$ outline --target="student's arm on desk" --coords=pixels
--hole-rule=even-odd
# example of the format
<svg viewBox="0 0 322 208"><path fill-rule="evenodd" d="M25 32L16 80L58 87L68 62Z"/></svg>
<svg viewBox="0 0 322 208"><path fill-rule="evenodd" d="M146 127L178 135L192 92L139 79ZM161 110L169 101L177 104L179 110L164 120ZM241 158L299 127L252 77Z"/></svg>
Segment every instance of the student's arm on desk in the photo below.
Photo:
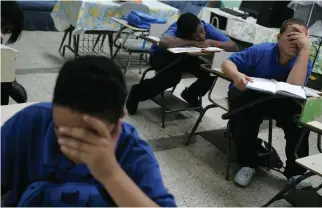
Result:
<svg viewBox="0 0 322 208"><path fill-rule="evenodd" d="M180 38L168 35L165 35L160 39L159 46L163 48L172 48L181 47L192 46L196 46L196 41L188 40L187 40Z"/></svg>
<svg viewBox="0 0 322 208"><path fill-rule="evenodd" d="M209 42L211 47L217 47L222 49L228 52L234 52L239 51L239 49L235 42L231 41L224 42L213 40L208 39L208 40L205 41L208 42Z"/></svg>
<svg viewBox="0 0 322 208"><path fill-rule="evenodd" d="M205 40L210 44L211 47L217 47L222 49L228 52L235 52L239 51L237 44L228 37L225 35L214 26L211 24L207 24L206 29L207 27L207 32L209 39Z"/></svg>
<svg viewBox="0 0 322 208"><path fill-rule="evenodd" d="M246 75L248 69L253 67L256 63L257 61L254 55L255 52L256 54L256 47L255 49L254 46L243 50L243 51L232 54L228 59L223 62L221 66L224 74L231 79L234 83L237 89L242 90L242 91L246 89L246 85L248 81L252 81L252 79Z"/></svg>
<svg viewBox="0 0 322 208"><path fill-rule="evenodd" d="M292 26L298 31L296 32L291 32L288 36L288 41L292 43L297 45L300 50L299 54L298 55L297 60L292 69L287 79L287 83L291 84L296 85L302 86L306 84L308 80L312 70L312 66L310 62L309 61L309 46L309 40L308 35L304 32L296 25ZM280 61L281 59L283 57L280 57Z"/></svg>
<svg viewBox="0 0 322 208"><path fill-rule="evenodd" d="M312 71L312 65L310 61L309 60L309 49L303 49L301 50L300 51L297 60L292 69L287 79L287 83L291 84L296 85L302 86L306 84Z"/></svg>

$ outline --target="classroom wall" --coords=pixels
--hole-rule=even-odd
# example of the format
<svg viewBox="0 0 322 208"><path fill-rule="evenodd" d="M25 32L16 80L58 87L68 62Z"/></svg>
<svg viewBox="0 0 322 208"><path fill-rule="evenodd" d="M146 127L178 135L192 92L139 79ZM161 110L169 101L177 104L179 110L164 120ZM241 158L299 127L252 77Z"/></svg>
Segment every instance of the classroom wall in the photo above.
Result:
<svg viewBox="0 0 322 208"><path fill-rule="evenodd" d="M239 8L240 4L241 4L241 0L233 0L235 1L227 0L221 0L221 3L222 1L224 7L234 8L235 7Z"/></svg>

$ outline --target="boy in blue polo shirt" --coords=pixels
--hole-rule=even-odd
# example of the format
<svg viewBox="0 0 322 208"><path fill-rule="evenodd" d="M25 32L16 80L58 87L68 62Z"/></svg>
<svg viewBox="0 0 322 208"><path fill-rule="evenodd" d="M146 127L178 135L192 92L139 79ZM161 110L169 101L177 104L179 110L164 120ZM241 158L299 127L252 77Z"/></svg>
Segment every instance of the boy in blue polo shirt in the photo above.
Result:
<svg viewBox="0 0 322 208"><path fill-rule="evenodd" d="M4 124L1 129L1 187L2 195L10 192L4 206L105 206L139 207L166 206L175 206L175 202L173 197L164 186L157 161L147 143L140 138L135 128L129 124L123 122L124 114L124 105L127 93L124 77L118 66L109 58L94 56L85 56L78 59L66 62L59 73L54 91L53 102L36 104L26 108L19 112Z"/></svg>
<svg viewBox="0 0 322 208"><path fill-rule="evenodd" d="M231 78L234 82L230 87L228 97L230 110L236 109L265 95L244 89L248 81L252 81L251 77L256 77L276 80L302 86L306 84L310 75L312 70L312 66L309 60L309 43L306 25L302 21L295 19L289 19L284 22L277 37L278 43L264 43L256 45L234 54L222 63L222 68L225 74ZM237 157L242 167L235 177L235 182L242 186L248 186L255 172L255 169L258 165L256 158L256 139L258 135L260 126L265 116L271 117L276 120L278 127L282 128L285 134L286 144L286 154L287 160L284 174L291 182L307 171L295 163L294 151L301 132L301 129L293 122L294 116L301 113L301 107L294 99L288 98L283 98L279 99L273 99L264 103L251 108L236 115L231 121L232 138L236 141L237 151ZM299 148L298 155L302 157L308 156L309 151L308 144L308 133ZM310 186L309 181L302 181L298 188Z"/></svg>
<svg viewBox="0 0 322 208"><path fill-rule="evenodd" d="M185 13L179 17L178 21L170 26L161 39L158 45L152 45L150 53L150 63L153 69L157 72L168 66L167 70L163 71L150 79L146 79L139 83L132 86L126 106L129 113L131 114L135 114L137 110L139 102L153 98L166 90L175 86L181 81L181 72L189 72L199 79L181 93L181 97L189 104L192 106L198 106L198 95L205 95L210 88L213 82L213 78L206 72L200 70L200 65L204 63L197 57L191 56L187 59L177 62L173 65L169 66L177 60L178 55L171 53L166 50L168 48L193 46L202 48L211 46L221 48L227 51L238 51L237 45L212 25L199 20L193 13Z"/></svg>

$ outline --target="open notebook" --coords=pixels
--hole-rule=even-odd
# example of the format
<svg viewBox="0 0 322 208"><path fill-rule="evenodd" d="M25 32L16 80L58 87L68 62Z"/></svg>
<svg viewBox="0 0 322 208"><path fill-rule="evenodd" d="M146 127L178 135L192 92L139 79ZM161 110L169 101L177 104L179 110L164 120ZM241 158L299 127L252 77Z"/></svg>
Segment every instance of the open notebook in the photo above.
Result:
<svg viewBox="0 0 322 208"><path fill-rule="evenodd" d="M252 78L254 82L249 82L247 83L246 88L258 91L274 94L285 95L285 96L297 98L302 99L306 99L307 95L305 89L301 86L292 85L284 82L278 82L274 80L270 80L261 78Z"/></svg>
<svg viewBox="0 0 322 208"><path fill-rule="evenodd" d="M178 47L176 48L169 48L168 51L169 51L176 54L179 53L194 53L207 52L205 53L210 52L219 52L223 50L224 49L222 49L215 47L202 48L194 47Z"/></svg>

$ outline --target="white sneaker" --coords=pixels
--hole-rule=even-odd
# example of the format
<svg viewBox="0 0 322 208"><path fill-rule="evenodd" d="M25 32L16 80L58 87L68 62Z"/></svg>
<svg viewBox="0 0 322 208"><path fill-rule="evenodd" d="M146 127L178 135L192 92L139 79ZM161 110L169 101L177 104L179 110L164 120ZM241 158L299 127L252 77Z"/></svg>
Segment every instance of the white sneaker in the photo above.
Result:
<svg viewBox="0 0 322 208"><path fill-rule="evenodd" d="M307 178L308 179L303 180L298 184L296 185L296 189L303 189L308 187L312 187L312 185L311 181ZM291 183L296 180L300 177L302 176L300 175L296 175L298 176L294 176L288 179L288 182Z"/></svg>
<svg viewBox="0 0 322 208"><path fill-rule="evenodd" d="M242 167L238 172L235 177L234 181L239 185L245 187L249 185L253 176L254 176L255 172L256 172L255 169L248 167Z"/></svg>

